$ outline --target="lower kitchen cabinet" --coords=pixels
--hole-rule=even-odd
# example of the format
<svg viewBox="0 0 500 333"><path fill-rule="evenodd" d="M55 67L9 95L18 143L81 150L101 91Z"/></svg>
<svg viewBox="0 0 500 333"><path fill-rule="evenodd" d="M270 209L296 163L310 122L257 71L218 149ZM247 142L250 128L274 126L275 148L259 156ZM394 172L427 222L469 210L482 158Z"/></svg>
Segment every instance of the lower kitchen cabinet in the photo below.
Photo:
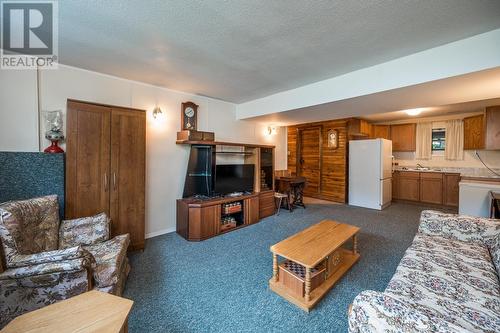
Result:
<svg viewBox="0 0 500 333"><path fill-rule="evenodd" d="M426 172L402 171L396 171L393 175L393 200L401 200L453 207L458 207L459 197L459 190L460 174L456 173Z"/></svg>
<svg viewBox="0 0 500 333"><path fill-rule="evenodd" d="M399 172L397 194L398 192L398 199L402 200L415 201L420 201L420 176L419 172Z"/></svg>
<svg viewBox="0 0 500 333"><path fill-rule="evenodd" d="M459 183L461 178L460 174L448 173L443 175L443 205L449 206L458 207L459 201Z"/></svg>
<svg viewBox="0 0 500 333"><path fill-rule="evenodd" d="M431 173L421 172L420 175L420 202L426 203L437 204L443 204L443 173Z"/></svg>

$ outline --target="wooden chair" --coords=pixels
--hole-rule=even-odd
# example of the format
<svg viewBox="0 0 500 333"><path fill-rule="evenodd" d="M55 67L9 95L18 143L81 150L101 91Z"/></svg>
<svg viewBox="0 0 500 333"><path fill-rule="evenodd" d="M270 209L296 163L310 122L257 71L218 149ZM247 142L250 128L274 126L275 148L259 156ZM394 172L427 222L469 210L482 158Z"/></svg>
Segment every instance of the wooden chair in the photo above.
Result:
<svg viewBox="0 0 500 333"><path fill-rule="evenodd" d="M500 193L496 192L490 191L490 218L500 218Z"/></svg>
<svg viewBox="0 0 500 333"><path fill-rule="evenodd" d="M279 215L280 209L282 205L283 200L285 200L289 211L292 212L292 208L290 203L290 199L288 194L278 193L280 192L275 192L274 196L275 198L275 205L276 203L276 199L278 200L277 211L277 215Z"/></svg>

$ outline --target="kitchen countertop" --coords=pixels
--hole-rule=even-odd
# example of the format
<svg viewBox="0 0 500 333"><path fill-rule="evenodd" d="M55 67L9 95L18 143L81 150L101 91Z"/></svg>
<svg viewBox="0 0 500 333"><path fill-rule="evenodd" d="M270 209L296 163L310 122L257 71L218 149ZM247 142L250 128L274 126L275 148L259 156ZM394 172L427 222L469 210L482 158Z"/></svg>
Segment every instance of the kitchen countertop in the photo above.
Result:
<svg viewBox="0 0 500 333"><path fill-rule="evenodd" d="M414 166L397 166L394 171L409 172L429 172L452 173L459 173L463 177L477 178L494 179L500 179L500 176L493 173L485 168L464 168L442 167L432 167L428 169L418 169ZM494 169L494 171L500 174L500 169Z"/></svg>

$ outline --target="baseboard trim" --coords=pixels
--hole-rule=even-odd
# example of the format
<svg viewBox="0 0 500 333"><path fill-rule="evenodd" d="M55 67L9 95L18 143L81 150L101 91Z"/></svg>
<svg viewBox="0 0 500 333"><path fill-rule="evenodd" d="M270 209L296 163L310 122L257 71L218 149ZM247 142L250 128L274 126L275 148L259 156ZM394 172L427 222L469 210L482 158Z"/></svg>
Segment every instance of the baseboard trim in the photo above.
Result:
<svg viewBox="0 0 500 333"><path fill-rule="evenodd" d="M158 236L169 233L177 231L176 230L175 226L170 228L164 229L157 231L149 233L148 232L145 236L146 239Z"/></svg>

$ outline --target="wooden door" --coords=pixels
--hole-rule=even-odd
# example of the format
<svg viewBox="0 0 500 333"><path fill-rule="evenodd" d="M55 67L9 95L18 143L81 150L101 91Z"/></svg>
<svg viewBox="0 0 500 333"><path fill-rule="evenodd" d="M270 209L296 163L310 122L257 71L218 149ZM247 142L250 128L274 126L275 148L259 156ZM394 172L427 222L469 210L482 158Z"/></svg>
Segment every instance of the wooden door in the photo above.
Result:
<svg viewBox="0 0 500 333"><path fill-rule="evenodd" d="M111 111L109 107L94 105L72 101L68 101L67 106L66 177L65 214L67 219L89 216L103 212L110 214L109 208L110 188L110 127Z"/></svg>
<svg viewBox="0 0 500 333"><path fill-rule="evenodd" d="M416 124L412 124L406 124L392 125L390 126L391 132L391 138L393 145L393 151L397 152L398 151L416 151Z"/></svg>
<svg viewBox="0 0 500 333"><path fill-rule="evenodd" d="M111 119L111 172L110 187L111 191L110 204L110 215L112 222L111 230L113 235L126 233L130 234L132 249L140 249L144 247L145 231L145 183L146 115L144 111L117 108L113 108Z"/></svg>
<svg viewBox="0 0 500 333"><path fill-rule="evenodd" d="M443 191L443 204L449 206L458 207L459 201L459 183L461 178L460 174L444 174Z"/></svg>
<svg viewBox="0 0 500 333"><path fill-rule="evenodd" d="M441 173L420 173L420 201L424 203L441 204L443 203L443 179Z"/></svg>
<svg viewBox="0 0 500 333"><path fill-rule="evenodd" d="M464 118L464 150L484 149L485 145L485 130L486 132L485 116L481 114L476 116L468 117Z"/></svg>
<svg viewBox="0 0 500 333"><path fill-rule="evenodd" d="M258 196L247 199L245 199L244 204L245 206L244 211L245 217L244 215L244 220L245 224L253 224L259 221L259 198Z"/></svg>
<svg viewBox="0 0 500 333"><path fill-rule="evenodd" d="M322 144L321 127L309 127L307 128L299 129L298 135L297 160L297 175L306 178L306 183L304 191L304 196L318 196L321 191L320 185L321 175L321 148Z"/></svg>
<svg viewBox="0 0 500 333"><path fill-rule="evenodd" d="M398 179L398 198L402 200L415 201L420 201L420 177L418 172L400 172Z"/></svg>

